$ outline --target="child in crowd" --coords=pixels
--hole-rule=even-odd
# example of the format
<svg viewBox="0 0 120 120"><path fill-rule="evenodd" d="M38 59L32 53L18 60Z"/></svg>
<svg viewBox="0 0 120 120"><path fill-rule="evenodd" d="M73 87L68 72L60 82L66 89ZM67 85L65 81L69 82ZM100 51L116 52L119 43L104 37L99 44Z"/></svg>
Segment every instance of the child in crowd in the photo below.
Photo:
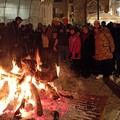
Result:
<svg viewBox="0 0 120 120"><path fill-rule="evenodd" d="M81 53L80 55L81 51L81 42L80 35L79 37L74 27L73 26L70 30L69 45L69 49L71 56L72 62L71 69L77 74L78 78L80 74L80 65Z"/></svg>

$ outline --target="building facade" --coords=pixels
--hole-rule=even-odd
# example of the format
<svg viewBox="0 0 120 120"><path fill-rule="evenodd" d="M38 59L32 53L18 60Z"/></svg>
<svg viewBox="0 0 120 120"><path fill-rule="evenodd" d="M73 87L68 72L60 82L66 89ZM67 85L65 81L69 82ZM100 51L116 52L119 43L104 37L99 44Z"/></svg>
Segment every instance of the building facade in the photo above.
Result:
<svg viewBox="0 0 120 120"><path fill-rule="evenodd" d="M45 0L41 2L40 7L40 11L39 9L40 13L39 16L40 14L40 21L39 22L45 25L51 24L51 23L53 16L53 0Z"/></svg>
<svg viewBox="0 0 120 120"><path fill-rule="evenodd" d="M120 7L119 9L120 4L120 0L49 0L44 0L41 4L40 10L41 8L41 14L39 15L43 16L41 18L42 23L49 24L52 22L53 17L57 17L62 18L63 16L67 16L69 21L69 23L85 23L85 19L87 23L87 21L89 17L93 14L96 14L97 16L98 8L98 1L99 1L99 12L112 13L110 14L120 16Z"/></svg>
<svg viewBox="0 0 120 120"><path fill-rule="evenodd" d="M97 3L98 5L97 0L74 0L74 4L73 2L74 6L74 21L77 22L83 23L85 21L85 17L89 17L90 14L96 13L97 15L97 9L98 11L97 5ZM109 0L99 0L99 11L109 12Z"/></svg>
<svg viewBox="0 0 120 120"><path fill-rule="evenodd" d="M111 14L118 15L116 16L120 16L120 0L110 0L110 8Z"/></svg>

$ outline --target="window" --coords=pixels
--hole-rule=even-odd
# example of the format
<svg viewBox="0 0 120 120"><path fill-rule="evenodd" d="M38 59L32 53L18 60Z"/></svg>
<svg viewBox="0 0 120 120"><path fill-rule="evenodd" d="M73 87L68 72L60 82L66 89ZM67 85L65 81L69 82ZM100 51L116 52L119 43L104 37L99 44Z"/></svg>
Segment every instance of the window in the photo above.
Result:
<svg viewBox="0 0 120 120"><path fill-rule="evenodd" d="M60 8L53 8L53 17L63 17L65 15L62 13L62 9Z"/></svg>
<svg viewBox="0 0 120 120"><path fill-rule="evenodd" d="M61 8L53 8L54 14L61 14L62 11Z"/></svg>

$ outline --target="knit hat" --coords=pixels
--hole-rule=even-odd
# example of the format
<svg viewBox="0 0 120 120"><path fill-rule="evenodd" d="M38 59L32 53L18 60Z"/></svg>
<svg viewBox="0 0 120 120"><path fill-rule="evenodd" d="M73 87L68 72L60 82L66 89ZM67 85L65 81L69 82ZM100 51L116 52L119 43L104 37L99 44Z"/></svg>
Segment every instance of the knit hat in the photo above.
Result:
<svg viewBox="0 0 120 120"><path fill-rule="evenodd" d="M59 22L61 20L57 17L55 17L54 16L53 21L55 21Z"/></svg>
<svg viewBox="0 0 120 120"><path fill-rule="evenodd" d="M62 20L68 20L67 17L62 17Z"/></svg>
<svg viewBox="0 0 120 120"><path fill-rule="evenodd" d="M24 20L20 17L18 15L15 19L15 21L19 20L23 21Z"/></svg>

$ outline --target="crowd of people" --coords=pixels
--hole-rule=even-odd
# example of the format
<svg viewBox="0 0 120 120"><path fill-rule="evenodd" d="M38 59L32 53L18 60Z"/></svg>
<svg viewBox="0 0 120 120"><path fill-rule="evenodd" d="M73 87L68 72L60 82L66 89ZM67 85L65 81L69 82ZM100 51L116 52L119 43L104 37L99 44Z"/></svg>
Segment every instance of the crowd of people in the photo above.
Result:
<svg viewBox="0 0 120 120"><path fill-rule="evenodd" d="M0 56L3 57L9 56L9 58L11 61L14 57L16 61L18 66L21 67L21 59L29 55L34 59L35 57L36 51L39 50L39 54L41 59L42 65L43 66L51 69L57 64L59 65L61 62L69 65L71 70L75 72L78 77L81 75L85 78L89 78L91 74L95 74L97 79L105 78L109 78L110 80L115 81L114 80L113 74L120 78L120 38L119 34L120 30L120 25L117 23L109 22L107 25L105 21L100 22L99 20L95 20L93 25L92 25L88 23L85 25L77 24L73 25L68 23L68 21L67 17L62 17L61 20L57 17L53 18L51 25L46 26L41 23L40 22L35 30L33 28L33 24L31 23L24 25L20 25L22 21L23 21L21 17L16 17L14 21L11 22L6 24L0 22Z"/></svg>

